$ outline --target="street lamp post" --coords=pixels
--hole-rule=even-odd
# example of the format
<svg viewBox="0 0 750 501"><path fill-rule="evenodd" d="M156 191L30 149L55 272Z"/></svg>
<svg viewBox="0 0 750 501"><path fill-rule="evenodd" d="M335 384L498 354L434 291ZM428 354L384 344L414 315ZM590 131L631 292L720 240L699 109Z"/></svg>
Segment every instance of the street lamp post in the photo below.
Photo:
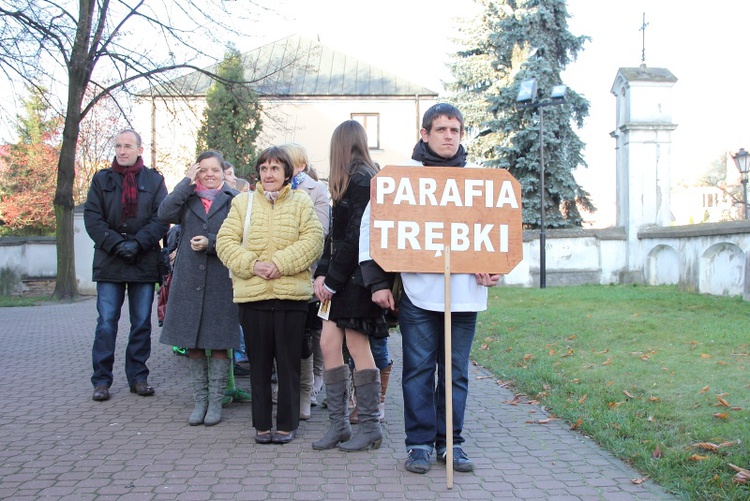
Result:
<svg viewBox="0 0 750 501"><path fill-rule="evenodd" d="M748 202L747 195L748 173L750 169L750 154L742 147L737 153L732 155L732 157L741 175L741 182L743 186L744 217L747 221L748 217Z"/></svg>
<svg viewBox="0 0 750 501"><path fill-rule="evenodd" d="M547 106L556 105L565 103L565 95L567 88L565 85L557 85L553 87L549 100L545 101L537 101L537 82L535 78L531 78L521 82L516 100L517 107L522 108L530 108L537 109L539 114L539 142L540 162L539 166L540 188L540 288L546 288L546 233L545 210L545 179L544 156L543 123L543 108Z"/></svg>

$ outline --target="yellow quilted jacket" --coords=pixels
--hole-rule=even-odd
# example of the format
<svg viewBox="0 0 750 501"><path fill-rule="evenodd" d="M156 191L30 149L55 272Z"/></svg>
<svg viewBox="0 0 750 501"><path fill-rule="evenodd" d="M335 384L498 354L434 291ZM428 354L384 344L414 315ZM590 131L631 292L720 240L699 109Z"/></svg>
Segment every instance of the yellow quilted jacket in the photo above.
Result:
<svg viewBox="0 0 750 501"><path fill-rule="evenodd" d="M245 218L249 193L243 193L235 197L230 210L217 235L216 250L219 258L230 271L232 276L235 303L244 303L270 299L309 300L313 293L310 266L321 256L324 240L322 227L315 213L311 198L305 193L291 189L290 184L284 187L273 206L265 197L259 182L254 197L247 243L242 245ZM282 276L273 280L266 280L253 274L255 261L274 262Z"/></svg>

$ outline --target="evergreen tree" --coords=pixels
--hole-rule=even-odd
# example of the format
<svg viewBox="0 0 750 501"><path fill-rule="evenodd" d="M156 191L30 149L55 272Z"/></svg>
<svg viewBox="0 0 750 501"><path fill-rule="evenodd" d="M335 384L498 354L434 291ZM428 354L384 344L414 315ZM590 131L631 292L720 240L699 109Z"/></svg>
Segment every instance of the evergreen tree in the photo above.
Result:
<svg viewBox="0 0 750 501"><path fill-rule="evenodd" d="M237 175L248 179L254 189L257 177L253 166L258 154L255 143L261 129L261 106L256 93L250 89L246 83L238 83L244 81L244 68L241 55L237 49L230 47L225 54L224 59L220 64L217 72L218 78L208 90L206 98L207 105L204 110L196 148L198 154L208 149L218 150L223 154L226 160L234 165Z"/></svg>
<svg viewBox="0 0 750 501"><path fill-rule="evenodd" d="M17 117L18 144L10 145L2 159L3 167L0 171L0 224L4 226L2 233L16 235L44 235L53 234L55 230L55 211L53 205L56 183L56 173L60 150L60 131L62 124L62 118L53 115L44 89L32 87L30 96L22 101L25 114Z"/></svg>
<svg viewBox="0 0 750 501"><path fill-rule="evenodd" d="M470 148L470 153L489 167L507 168L522 185L523 203L523 220L526 227L538 228L540 224L539 121L540 108L517 109L515 101L520 82L529 78L537 78L539 99L546 99L554 85L562 84L561 73L570 62L574 61L588 37L571 35L567 26L568 15L565 0L478 0L486 9L464 30L463 49L455 54L452 69L457 81L450 87L456 94L456 102L467 111L467 124L470 134L477 136ZM580 129L589 109L589 102L569 88L565 105L544 107L543 134L545 173L545 222L548 227L582 226L582 217L578 208L591 212L595 210L587 192L574 180L572 169L586 166L582 156L584 145L572 128L573 122Z"/></svg>

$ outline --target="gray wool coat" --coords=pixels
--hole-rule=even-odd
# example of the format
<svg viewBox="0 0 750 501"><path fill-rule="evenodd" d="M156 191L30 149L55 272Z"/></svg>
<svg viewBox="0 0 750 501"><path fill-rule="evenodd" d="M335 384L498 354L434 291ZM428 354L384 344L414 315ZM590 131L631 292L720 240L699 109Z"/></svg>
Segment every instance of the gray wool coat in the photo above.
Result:
<svg viewBox="0 0 750 501"><path fill-rule="evenodd" d="M190 178L184 178L161 203L158 213L160 219L167 223L180 224L179 239L164 323L161 334L160 343L187 348L212 349L240 349L240 329L237 305L233 301L232 285L228 270L215 254L216 236L230 209L232 200L238 193L225 185L217 195L207 215L201 200L195 193L195 185L190 185ZM208 249L197 252L190 248L190 239L199 235L208 237Z"/></svg>

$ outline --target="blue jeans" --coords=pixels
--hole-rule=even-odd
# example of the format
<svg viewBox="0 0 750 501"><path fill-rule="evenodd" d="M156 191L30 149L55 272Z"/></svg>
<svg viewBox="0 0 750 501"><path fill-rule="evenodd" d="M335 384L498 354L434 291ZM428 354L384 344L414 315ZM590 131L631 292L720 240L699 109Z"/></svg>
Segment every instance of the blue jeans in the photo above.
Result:
<svg viewBox="0 0 750 501"><path fill-rule="evenodd" d="M93 372L91 381L94 386L111 386L113 379L113 370L115 347L119 321L126 291L128 295L130 323L131 327L126 351L125 370L128 383L131 386L138 382L147 380L149 373L146 363L150 356L151 348L151 318L155 287L155 283L139 283L97 282L97 306L98 316L92 352Z"/></svg>
<svg viewBox="0 0 750 501"><path fill-rule="evenodd" d="M399 322L403 343L403 370L402 379L406 441L406 449L423 449L431 452L434 446L437 452L442 453L446 447L444 358L444 313L422 309L412 304L404 293L399 305ZM452 334L453 444L457 446L464 442L461 432L463 428L465 409L468 393L468 378L469 356L474 336L477 316L477 312L453 312L451 318ZM434 377L437 366L437 385Z"/></svg>

